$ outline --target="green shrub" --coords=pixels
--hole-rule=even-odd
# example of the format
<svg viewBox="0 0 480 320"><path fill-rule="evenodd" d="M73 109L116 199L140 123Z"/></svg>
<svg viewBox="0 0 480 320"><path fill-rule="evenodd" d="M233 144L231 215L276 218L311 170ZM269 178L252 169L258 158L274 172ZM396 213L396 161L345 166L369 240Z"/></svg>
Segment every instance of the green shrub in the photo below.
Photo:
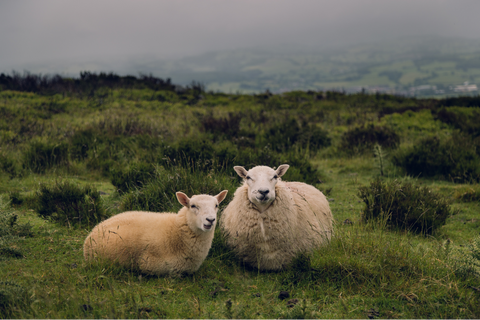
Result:
<svg viewBox="0 0 480 320"><path fill-rule="evenodd" d="M19 191L17 190L13 190L15 191L10 191L8 194L10 200L10 204L15 206L22 205L24 201L24 200Z"/></svg>
<svg viewBox="0 0 480 320"><path fill-rule="evenodd" d="M0 170L1 170L8 174L11 179L12 179L18 175L19 171L16 164L16 161L6 155L1 154L0 157Z"/></svg>
<svg viewBox="0 0 480 320"><path fill-rule="evenodd" d="M370 124L367 126L355 128L348 131L342 136L340 146L346 153L352 154L361 153L372 150L375 144L377 144L384 148L391 149L396 148L400 142L400 138L393 129L383 126L377 126Z"/></svg>
<svg viewBox="0 0 480 320"><path fill-rule="evenodd" d="M2 319L17 318L19 312L25 309L29 304L30 299L27 290L23 287L12 281L0 281L0 318Z"/></svg>
<svg viewBox="0 0 480 320"><path fill-rule="evenodd" d="M37 192L37 212L42 218L49 219L60 224L67 226L92 226L96 224L107 217L105 212L100 194L96 189L90 186L81 187L71 182L66 181L64 182L56 182L54 185L40 184L40 188Z"/></svg>
<svg viewBox="0 0 480 320"><path fill-rule="evenodd" d="M134 163L132 164L124 170L119 168L115 168L111 170L111 182L117 189L120 193L124 193L136 188L140 187L147 181L151 179L155 171L155 166L152 164L142 162L138 163Z"/></svg>
<svg viewBox="0 0 480 320"><path fill-rule="evenodd" d="M76 131L70 138L70 151L72 158L82 160L88 157L88 152L92 147L93 142L94 144L95 136L93 130L89 129L80 131Z"/></svg>
<svg viewBox="0 0 480 320"><path fill-rule="evenodd" d="M210 114L200 116L201 131L209 133L213 141L219 141L226 140L230 141L238 147L240 148L249 147L254 147L256 134L253 132L249 132L240 129L240 122L246 116L242 113L229 113L227 118L217 118L213 117L213 113L208 113Z"/></svg>
<svg viewBox="0 0 480 320"><path fill-rule="evenodd" d="M202 170L197 170L195 166L172 166L167 169L161 167L156 170L152 179L141 188L131 191L123 196L121 203L122 210L142 210L158 212L170 211L174 212L178 211L181 207L176 197L175 192L180 191L186 193L189 197L199 194L206 194L215 195L225 189L229 190L227 198L223 203L228 203L228 198L232 196L238 185L234 178L214 171L206 172Z"/></svg>
<svg viewBox="0 0 480 320"><path fill-rule="evenodd" d="M200 117L201 129L205 132L209 132L218 135L226 137L228 139L235 137L237 137L240 130L240 123L243 117L242 113L235 114L229 113L227 118L214 118L212 111L208 114Z"/></svg>
<svg viewBox="0 0 480 320"><path fill-rule="evenodd" d="M23 155L23 165L25 169L29 169L36 173L43 173L47 170L55 166L61 166L69 164L68 153L68 144L64 143L57 144L53 143L46 142L34 141L29 144L26 150Z"/></svg>
<svg viewBox="0 0 480 320"><path fill-rule="evenodd" d="M417 144L409 149L397 152L392 159L394 164L405 169L408 174L415 176L430 177L439 176L457 182L476 182L480 181L480 156L477 155L472 140L467 137L455 135L448 139L442 140L436 137L431 137L423 139Z"/></svg>
<svg viewBox="0 0 480 320"><path fill-rule="evenodd" d="M425 187L417 186L410 182L401 182L396 180L388 182L377 179L371 182L369 186L363 186L359 188L359 196L366 205L361 215L362 221L367 222L373 220L383 220L387 226L393 229L406 230L418 233L431 234L446 223L446 219L452 214L448 201L444 198Z"/></svg>
<svg viewBox="0 0 480 320"><path fill-rule="evenodd" d="M447 108L443 107L435 115L437 119L475 137L480 136L480 128L479 124L480 120L480 108L459 108L461 107L453 108Z"/></svg>
<svg viewBox="0 0 480 320"><path fill-rule="evenodd" d="M303 122L301 126L296 119L291 118L272 127L264 134L263 141L263 145L270 145L274 151L283 152L288 150L294 146L298 146L302 148L308 148L311 150L317 150L323 147L327 147L331 144L331 140L328 136L328 133L322 129L314 125L310 125L305 122Z"/></svg>
<svg viewBox="0 0 480 320"><path fill-rule="evenodd" d="M190 139L183 139L171 146L168 146L163 149L163 158L161 159L161 163L166 166L175 165L179 165L197 170L209 171L213 169L218 170L218 168L229 168L233 163L233 161L237 154L235 147L224 144L221 145L215 144L208 140L203 138L194 138Z"/></svg>

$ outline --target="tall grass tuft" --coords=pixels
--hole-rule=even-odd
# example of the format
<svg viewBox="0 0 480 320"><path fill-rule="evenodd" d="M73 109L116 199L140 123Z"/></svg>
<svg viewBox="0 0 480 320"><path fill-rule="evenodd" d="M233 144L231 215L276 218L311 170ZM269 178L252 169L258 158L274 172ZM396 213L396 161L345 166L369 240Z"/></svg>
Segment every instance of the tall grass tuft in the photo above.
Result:
<svg viewBox="0 0 480 320"><path fill-rule="evenodd" d="M227 198L231 197L238 185L235 179L225 174L214 171L205 171L201 168L201 164L193 163L189 166L175 165L173 164L166 167L158 167L151 180L140 188L134 190L126 194L122 197L121 206L122 210L142 210L158 212L169 211L177 212L181 207L176 198L175 192L180 191L186 193L189 197L199 194L206 194L215 195L225 189L229 190ZM223 202L228 203L228 198Z"/></svg>
<svg viewBox="0 0 480 320"><path fill-rule="evenodd" d="M448 201L443 197L433 192L426 187L417 186L410 182L401 182L396 180L387 182L377 179L371 182L369 186L363 186L359 188L359 196L363 201L366 204L361 217L364 222L372 220L384 220L387 226L393 229L411 231L416 233L431 234L445 224L448 217L453 214Z"/></svg>
<svg viewBox="0 0 480 320"><path fill-rule="evenodd" d="M14 318L18 314L25 308L30 305L30 298L26 289L22 286L11 280L4 281L0 281L0 318L5 319Z"/></svg>
<svg viewBox="0 0 480 320"><path fill-rule="evenodd" d="M68 149L68 145L64 143L55 143L36 141L32 141L23 154L23 168L32 170L35 173L44 173L48 169L59 166L63 166L69 164Z"/></svg>
<svg viewBox="0 0 480 320"><path fill-rule="evenodd" d="M154 174L155 170L155 165L148 163L140 162L131 164L130 166L123 170L119 168L115 168L111 169L111 180L112 184L116 187L119 193L124 193L142 186L151 179Z"/></svg>
<svg viewBox="0 0 480 320"><path fill-rule="evenodd" d="M385 172L386 158L388 154L384 151L380 144L376 143L375 144L373 150L373 152L375 159L376 164L380 171L380 175L383 177Z"/></svg>
<svg viewBox="0 0 480 320"><path fill-rule="evenodd" d="M89 186L81 187L71 182L65 181L63 182L56 182L51 185L44 183L40 184L40 188L37 192L37 212L42 218L49 219L62 225L71 227L75 226L82 227L86 226L91 227L107 217L100 194L94 187Z"/></svg>

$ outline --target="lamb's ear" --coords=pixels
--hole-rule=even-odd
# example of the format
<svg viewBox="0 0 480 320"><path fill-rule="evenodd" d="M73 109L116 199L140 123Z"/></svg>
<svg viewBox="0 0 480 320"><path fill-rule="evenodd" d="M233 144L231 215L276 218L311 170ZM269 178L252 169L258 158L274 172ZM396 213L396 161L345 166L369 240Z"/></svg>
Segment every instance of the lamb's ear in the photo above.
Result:
<svg viewBox="0 0 480 320"><path fill-rule="evenodd" d="M217 195L214 197L217 199L218 203L221 203L225 198L228 192L228 190L224 190Z"/></svg>
<svg viewBox="0 0 480 320"><path fill-rule="evenodd" d="M290 166L286 164L282 164L284 165L280 165L277 169L276 172L279 177L283 176L287 171L289 167Z"/></svg>
<svg viewBox="0 0 480 320"><path fill-rule="evenodd" d="M181 192L176 192L176 196L180 204L181 204L186 207L189 207L190 198L185 194Z"/></svg>
<svg viewBox="0 0 480 320"><path fill-rule="evenodd" d="M241 178L246 179L248 173L246 169L244 167L240 166L234 166L234 169Z"/></svg>

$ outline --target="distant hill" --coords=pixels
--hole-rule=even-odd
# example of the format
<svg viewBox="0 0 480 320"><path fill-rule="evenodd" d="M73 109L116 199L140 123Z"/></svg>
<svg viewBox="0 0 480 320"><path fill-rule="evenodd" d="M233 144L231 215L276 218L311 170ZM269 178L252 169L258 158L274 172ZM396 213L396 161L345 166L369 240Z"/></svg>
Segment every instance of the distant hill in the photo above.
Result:
<svg viewBox="0 0 480 320"><path fill-rule="evenodd" d="M240 92L248 93L270 91L275 93L296 90L334 90L350 92L366 91L417 96L443 96L464 94L477 95L476 84L480 85L480 41L468 39L431 36L419 36L395 39L373 43L366 43L331 49L319 49L317 44L311 47L301 46L283 46L259 48L240 48L236 50L211 52L179 58L135 57L123 58L113 57L107 61L82 61L77 63L53 61L48 63L27 65L24 70L42 74L59 73L65 76L78 76L80 71L103 72L136 75L140 74L163 78L171 78L174 83L188 86L193 81L200 82L209 90L231 93ZM470 85L455 88L467 81ZM328 44L321 44L323 48L329 48Z"/></svg>
<svg viewBox="0 0 480 320"><path fill-rule="evenodd" d="M167 74L174 82L186 84L193 79L204 83L207 89L228 92L270 91L277 92L296 90L322 90L333 89L349 91L359 91L363 88L371 91L390 92L421 95L439 93L453 93L454 86L462 84L467 81L473 84L480 83L480 41L458 38L449 38L433 37L410 37L375 43L353 45L333 50L324 50L304 48L273 49L265 48L240 49L232 51L212 52L169 61L152 61L138 64L156 74Z"/></svg>

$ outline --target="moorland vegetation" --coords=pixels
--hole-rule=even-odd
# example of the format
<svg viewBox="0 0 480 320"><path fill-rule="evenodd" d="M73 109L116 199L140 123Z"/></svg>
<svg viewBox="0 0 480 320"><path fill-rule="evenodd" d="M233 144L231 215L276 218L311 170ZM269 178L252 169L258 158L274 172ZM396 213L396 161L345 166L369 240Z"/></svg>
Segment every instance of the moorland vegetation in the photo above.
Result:
<svg viewBox="0 0 480 320"><path fill-rule="evenodd" d="M77 79L27 74L0 75L0 317L6 318L378 318L480 318L480 216L480 97L418 99L378 94L345 94L337 92L297 91L280 94L226 94L206 91L200 82L182 87L152 76L126 77L85 72ZM276 167L285 163L291 165L283 180L307 182L327 195L335 221L335 236L328 245L310 254L299 255L284 271L260 272L240 263L226 245L218 228L209 255L196 274L178 278L150 276L106 262L86 263L82 250L83 241L95 224L125 210L178 211L180 207L174 192L181 191L190 196L204 193L214 195L223 190L230 190L219 211L219 217L241 182L232 166L239 165L249 169L257 165Z"/></svg>

